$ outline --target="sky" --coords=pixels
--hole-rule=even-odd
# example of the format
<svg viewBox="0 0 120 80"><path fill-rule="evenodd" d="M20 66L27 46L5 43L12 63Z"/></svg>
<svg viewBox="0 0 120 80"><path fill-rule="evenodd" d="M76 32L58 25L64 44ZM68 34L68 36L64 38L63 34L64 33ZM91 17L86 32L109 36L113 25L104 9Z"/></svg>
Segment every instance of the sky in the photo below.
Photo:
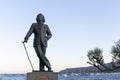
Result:
<svg viewBox="0 0 120 80"><path fill-rule="evenodd" d="M36 22L36 15L40 13L44 14L46 20L45 24L48 24L53 36L52 37L48 42L48 46L46 55L50 62L52 66L53 71L57 72L64 69L68 68L81 67L90 66L90 65L86 63L88 61L87 54L88 51L98 47L102 49L105 62L106 63L111 62L111 56L110 51L113 44L120 39L120 4L120 0L0 0L0 73L24 73L31 72L31 69L32 70L25 52L23 45L20 41L23 41L25 36L29 29L32 23ZM26 44L27 49L34 68L36 70L40 69L39 68L38 59L33 47L33 40L34 36L32 34L31 36Z"/></svg>

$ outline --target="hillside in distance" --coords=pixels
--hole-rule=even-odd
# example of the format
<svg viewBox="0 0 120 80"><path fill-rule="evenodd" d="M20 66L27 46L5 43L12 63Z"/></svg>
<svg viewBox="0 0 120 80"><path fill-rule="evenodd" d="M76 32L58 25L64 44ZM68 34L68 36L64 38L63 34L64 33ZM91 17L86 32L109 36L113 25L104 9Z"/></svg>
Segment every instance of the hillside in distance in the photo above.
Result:
<svg viewBox="0 0 120 80"><path fill-rule="evenodd" d="M60 71L59 74L65 74L78 73L98 73L102 72L95 67L93 66L89 66L87 67L83 67L69 68L65 69ZM103 72L107 73L106 72L112 73L113 72L120 72L120 66L118 66L115 68L113 68L111 63L105 63L107 64L103 64L108 67L110 67L108 68L112 70L107 70L101 66L99 66L103 71ZM115 63L114 62L114 64L115 64ZM117 65L117 64L116 63L116 65Z"/></svg>

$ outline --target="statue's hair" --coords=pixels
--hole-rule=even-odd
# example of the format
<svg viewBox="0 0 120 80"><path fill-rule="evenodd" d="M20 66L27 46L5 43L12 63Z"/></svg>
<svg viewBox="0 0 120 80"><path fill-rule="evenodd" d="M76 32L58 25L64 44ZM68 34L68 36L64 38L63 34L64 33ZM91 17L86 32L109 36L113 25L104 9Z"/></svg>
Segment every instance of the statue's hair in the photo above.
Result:
<svg viewBox="0 0 120 80"><path fill-rule="evenodd" d="M42 17L43 24L45 21L45 19L43 14L41 13L39 13L36 18L36 21L38 21L39 16Z"/></svg>

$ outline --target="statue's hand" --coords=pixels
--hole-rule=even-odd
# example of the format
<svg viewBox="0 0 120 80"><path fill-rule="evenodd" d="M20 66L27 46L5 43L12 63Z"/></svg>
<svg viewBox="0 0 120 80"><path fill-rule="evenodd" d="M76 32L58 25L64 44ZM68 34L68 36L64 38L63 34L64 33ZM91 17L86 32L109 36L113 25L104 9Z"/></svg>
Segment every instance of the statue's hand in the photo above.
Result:
<svg viewBox="0 0 120 80"><path fill-rule="evenodd" d="M45 37L48 41L48 37L46 36Z"/></svg>
<svg viewBox="0 0 120 80"><path fill-rule="evenodd" d="M27 43L27 39L24 39L23 43Z"/></svg>

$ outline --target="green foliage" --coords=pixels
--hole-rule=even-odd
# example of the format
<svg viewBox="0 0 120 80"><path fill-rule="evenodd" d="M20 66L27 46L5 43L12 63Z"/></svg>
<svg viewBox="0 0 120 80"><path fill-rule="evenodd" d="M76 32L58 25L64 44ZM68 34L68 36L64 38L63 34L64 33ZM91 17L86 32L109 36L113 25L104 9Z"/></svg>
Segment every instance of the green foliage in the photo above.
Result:
<svg viewBox="0 0 120 80"><path fill-rule="evenodd" d="M104 60L102 54L103 51L101 49L97 48L96 48L93 50L88 51L88 56L87 54L89 61L87 63L94 65L100 65L104 63Z"/></svg>
<svg viewBox="0 0 120 80"><path fill-rule="evenodd" d="M93 49L95 50L89 50L87 55L89 60L89 61L86 62L91 65L92 65L98 69L102 72L104 71L98 66L101 65L106 68L103 64L104 62L104 60L102 54L103 51L101 49L97 48Z"/></svg>
<svg viewBox="0 0 120 80"><path fill-rule="evenodd" d="M114 62L120 63L120 40L116 42L115 41L115 45L113 45L111 51L113 63Z"/></svg>

